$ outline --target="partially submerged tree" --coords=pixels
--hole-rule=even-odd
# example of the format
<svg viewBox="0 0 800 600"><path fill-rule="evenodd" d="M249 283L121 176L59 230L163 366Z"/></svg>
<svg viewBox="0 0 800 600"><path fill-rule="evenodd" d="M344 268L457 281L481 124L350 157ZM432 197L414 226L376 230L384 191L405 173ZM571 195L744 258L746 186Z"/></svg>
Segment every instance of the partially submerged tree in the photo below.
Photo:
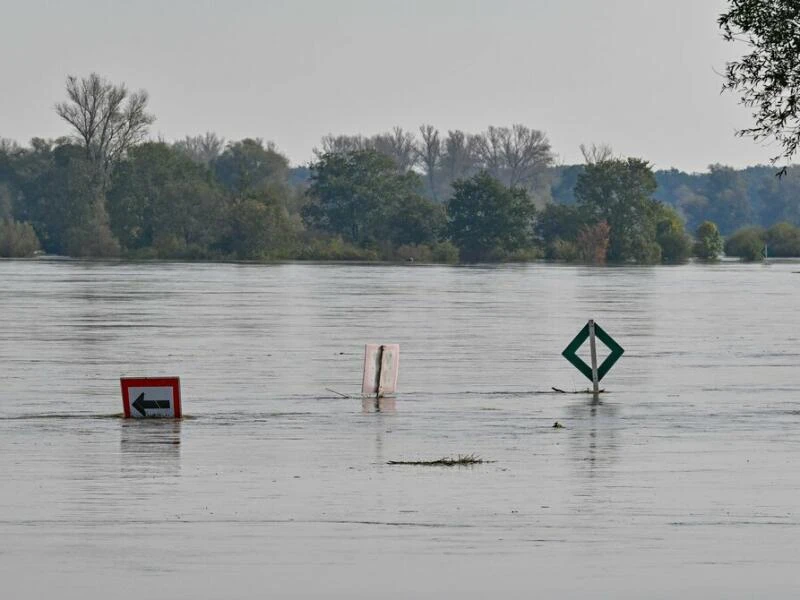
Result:
<svg viewBox="0 0 800 600"><path fill-rule="evenodd" d="M485 171L469 179L453 182L454 193L447 205L448 222L451 239L460 249L461 259L470 262L501 260L514 253L528 248L532 245L536 210L526 190L522 188L508 188Z"/></svg>
<svg viewBox="0 0 800 600"><path fill-rule="evenodd" d="M303 209L304 222L315 230L340 236L350 243L362 245L385 241L396 244L427 243L434 241L443 218L441 209L419 195L421 184L419 175L412 171L398 172L395 162L389 157L373 150L324 154L319 161L311 165L311 185L308 191L309 202Z"/></svg>
<svg viewBox="0 0 800 600"><path fill-rule="evenodd" d="M694 254L699 258L706 260L717 260L724 247L723 239L715 223L708 221L704 221L698 228L695 237Z"/></svg>
<svg viewBox="0 0 800 600"><path fill-rule="evenodd" d="M608 249L608 259L612 261L658 262L661 258L661 251L656 239L660 203L651 198L657 186L653 172L646 161L636 158L610 159L588 164L578 177L575 192L576 199L592 222L606 221L610 227L610 241Z"/></svg>
<svg viewBox="0 0 800 600"><path fill-rule="evenodd" d="M418 163L423 167L428 186L429 194L433 200L437 200L438 193L437 186L437 172L440 166L442 155L442 146L439 131L432 125L427 124L420 126L421 141L417 146L416 150Z"/></svg>
<svg viewBox="0 0 800 600"><path fill-rule="evenodd" d="M685 262L692 254L692 241L685 229L685 224L679 213L671 206L659 203L655 211L656 231L656 242L660 248L661 260L667 263L678 263Z"/></svg>
<svg viewBox="0 0 800 600"><path fill-rule="evenodd" d="M764 259L765 232L763 228L757 227L747 227L737 231L727 239L724 246L725 254L729 256L734 256L746 261L758 261Z"/></svg>

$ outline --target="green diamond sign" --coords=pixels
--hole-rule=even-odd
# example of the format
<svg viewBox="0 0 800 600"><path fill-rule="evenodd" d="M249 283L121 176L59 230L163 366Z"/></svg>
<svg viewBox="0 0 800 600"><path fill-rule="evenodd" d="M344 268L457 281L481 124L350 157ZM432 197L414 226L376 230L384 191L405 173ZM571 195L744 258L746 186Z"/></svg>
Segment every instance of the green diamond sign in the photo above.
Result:
<svg viewBox="0 0 800 600"><path fill-rule="evenodd" d="M589 338L590 332L590 324L588 323L576 336L564 350L562 354L565 358L591 381L593 380L592 373L592 368L588 365L576 353L583 343ZM595 336L607 346L611 352L597 369L598 381L602 380L605 375L623 354L624 350L617 342L596 323L594 323Z"/></svg>

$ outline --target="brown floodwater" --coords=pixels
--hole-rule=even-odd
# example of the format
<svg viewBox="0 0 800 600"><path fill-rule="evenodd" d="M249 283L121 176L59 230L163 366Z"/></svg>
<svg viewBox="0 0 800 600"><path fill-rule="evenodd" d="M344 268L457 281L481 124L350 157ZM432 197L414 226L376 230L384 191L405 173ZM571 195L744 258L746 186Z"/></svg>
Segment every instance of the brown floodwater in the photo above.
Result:
<svg viewBox="0 0 800 600"><path fill-rule="evenodd" d="M800 595L800 372L799 263L690 265L671 267L588 268L551 265L464 267L406 265L117 263L37 260L0 262L0 576L4 598L114 599L385 598L788 598ZM553 386L569 391L585 389L589 382L559 354L590 317L596 319L627 351L603 381L602 404L590 403L590 396L552 393ZM120 376L180 375L185 420L121 420ZM359 398L364 343L400 343L399 394L379 405ZM472 453L489 462L467 467L389 466L388 461L429 460Z"/></svg>

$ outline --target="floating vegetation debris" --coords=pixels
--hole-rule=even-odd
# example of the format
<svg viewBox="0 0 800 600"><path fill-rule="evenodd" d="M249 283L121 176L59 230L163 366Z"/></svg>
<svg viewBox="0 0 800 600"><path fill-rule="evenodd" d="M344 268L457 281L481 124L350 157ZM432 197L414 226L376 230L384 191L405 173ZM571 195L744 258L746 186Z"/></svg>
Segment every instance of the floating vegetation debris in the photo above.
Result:
<svg viewBox="0 0 800 600"><path fill-rule="evenodd" d="M436 460L404 461L388 461L388 465L404 465L427 466L468 466L478 464L483 464L494 461L487 461L474 454L468 454L466 455L459 455L455 458L449 457L444 457Z"/></svg>
<svg viewBox="0 0 800 600"><path fill-rule="evenodd" d="M567 394L591 394L595 393L591 389L571 391L566 391L562 389L553 386L551 389L556 393ZM600 388L599 393L604 393L606 390Z"/></svg>

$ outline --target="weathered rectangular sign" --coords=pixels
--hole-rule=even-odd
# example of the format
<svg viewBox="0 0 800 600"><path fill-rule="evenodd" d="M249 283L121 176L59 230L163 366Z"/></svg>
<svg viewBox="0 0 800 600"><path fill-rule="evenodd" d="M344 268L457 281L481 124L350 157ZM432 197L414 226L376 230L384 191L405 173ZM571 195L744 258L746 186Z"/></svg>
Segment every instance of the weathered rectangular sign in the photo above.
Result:
<svg viewBox="0 0 800 600"><path fill-rule="evenodd" d="M131 378L125 377L120 379L121 383L124 417L129 418L149 418L153 417L170 418L178 418L182 417L180 390L180 381L178 377L145 378Z"/></svg>
<svg viewBox="0 0 800 600"><path fill-rule="evenodd" d="M382 396L396 393L399 368L399 344L365 344L365 350L364 367L362 387L362 394Z"/></svg>

